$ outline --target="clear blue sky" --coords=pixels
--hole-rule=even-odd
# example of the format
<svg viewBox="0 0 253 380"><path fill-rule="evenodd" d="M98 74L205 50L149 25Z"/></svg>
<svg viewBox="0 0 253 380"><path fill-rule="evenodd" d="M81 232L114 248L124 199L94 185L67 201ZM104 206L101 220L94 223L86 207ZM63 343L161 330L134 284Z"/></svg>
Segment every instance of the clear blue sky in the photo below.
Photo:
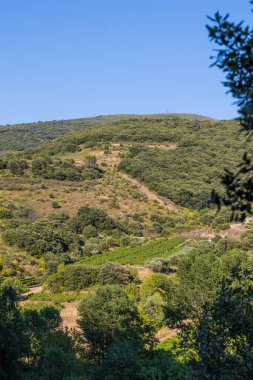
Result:
<svg viewBox="0 0 253 380"><path fill-rule="evenodd" d="M0 124L81 117L103 114L128 113L150 113L173 112L196 113L221 118L230 118L236 116L236 109L221 83L223 76L218 70L209 68L212 45L208 40L205 27L207 14L211 15L218 9L224 13L229 12L236 20L245 19L251 23L252 17L248 0L0 0L0 44L1 48L0 71Z"/></svg>

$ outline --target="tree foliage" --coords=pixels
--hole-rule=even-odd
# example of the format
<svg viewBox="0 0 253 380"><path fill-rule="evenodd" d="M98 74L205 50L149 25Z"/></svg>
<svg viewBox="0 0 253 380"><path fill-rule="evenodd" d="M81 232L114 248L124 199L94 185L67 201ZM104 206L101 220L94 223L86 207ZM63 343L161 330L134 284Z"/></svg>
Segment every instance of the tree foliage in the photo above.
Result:
<svg viewBox="0 0 253 380"><path fill-rule="evenodd" d="M253 293L252 260L243 263L237 270L232 272L230 277L223 278L222 285L213 301L207 301L203 307L201 316L197 322L186 325L181 336L181 346L183 351L190 348L192 355L192 364L196 371L196 378L203 379L252 379L253 373L253 325L252 321L253 309L253 301L252 297Z"/></svg>
<svg viewBox="0 0 253 380"><path fill-rule="evenodd" d="M209 17L211 24L207 26L210 39L215 42L218 47L216 56L212 57L214 61L212 66L216 66L226 74L226 80L224 83L228 90L237 101L240 115L240 119L243 130L251 137L253 128L253 79L252 75L253 67L253 28L250 26L245 26L243 22L236 23L229 20L229 14L223 17L217 12L213 18ZM226 188L226 192L225 197L218 195L217 191L213 193L213 199L220 208L221 203L231 206L232 212L232 219L240 220L244 220L248 212L251 212L251 208L253 188L253 181L252 177L253 167L252 161L251 154L244 153L242 162L235 171L231 168L227 169L222 181Z"/></svg>
<svg viewBox="0 0 253 380"><path fill-rule="evenodd" d="M4 287L0 289L0 337L1 335L0 344L0 377L4 380L11 380L18 379L18 375L20 367L20 362L28 353L29 348L27 338L25 334L25 325L17 306L17 299L15 291L10 287Z"/></svg>
<svg viewBox="0 0 253 380"><path fill-rule="evenodd" d="M146 338L150 339L150 333L146 335L140 316L134 303L120 287L115 285L106 285L99 288L96 293L91 294L82 301L79 308L80 318L79 324L89 347L89 352L92 358L99 363L100 363L104 356L105 351L115 339L123 339L144 342Z"/></svg>

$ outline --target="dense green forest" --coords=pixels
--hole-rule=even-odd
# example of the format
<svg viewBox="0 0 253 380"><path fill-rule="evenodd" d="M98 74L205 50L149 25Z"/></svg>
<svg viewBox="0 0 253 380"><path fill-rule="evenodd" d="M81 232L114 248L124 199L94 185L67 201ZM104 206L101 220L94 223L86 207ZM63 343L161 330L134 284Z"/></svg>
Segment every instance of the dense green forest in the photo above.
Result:
<svg viewBox="0 0 253 380"><path fill-rule="evenodd" d="M163 150L140 145L130 148L129 152L119 165L119 169L124 171L136 178L140 179L150 188L162 195L171 199L176 203L188 208L195 209L207 208L210 204L210 193L212 188L222 193L221 181L221 177L224 173L225 169L235 170L241 159L245 151L252 152L251 142L247 142L245 136L237 134L239 128L237 122L221 122L219 123L199 123L198 127L192 125L188 125L183 128L171 129L166 137L172 142L177 144L175 149L169 150ZM158 135L156 141L158 142L161 137Z"/></svg>

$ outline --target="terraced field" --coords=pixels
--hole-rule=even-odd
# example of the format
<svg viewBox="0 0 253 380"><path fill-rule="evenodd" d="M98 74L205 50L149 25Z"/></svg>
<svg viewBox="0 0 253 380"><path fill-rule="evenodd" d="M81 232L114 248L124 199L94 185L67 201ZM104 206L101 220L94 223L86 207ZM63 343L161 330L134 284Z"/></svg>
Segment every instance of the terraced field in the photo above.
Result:
<svg viewBox="0 0 253 380"><path fill-rule="evenodd" d="M143 244L143 245L131 248L120 248L113 251L103 253L99 255L88 257L78 262L78 264L92 265L96 266L101 265L109 261L116 262L123 264L139 265L143 264L148 260L159 257L160 258L165 258L173 253L183 245L187 240L183 238L172 238L170 239L161 239L153 240Z"/></svg>

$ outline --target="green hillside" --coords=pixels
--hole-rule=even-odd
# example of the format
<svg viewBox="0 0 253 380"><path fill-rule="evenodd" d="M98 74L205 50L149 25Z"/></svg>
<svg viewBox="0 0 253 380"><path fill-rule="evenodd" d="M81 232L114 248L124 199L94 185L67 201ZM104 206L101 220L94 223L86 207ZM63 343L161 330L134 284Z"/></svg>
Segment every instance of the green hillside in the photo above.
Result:
<svg viewBox="0 0 253 380"><path fill-rule="evenodd" d="M151 116L132 117L70 132L51 141L17 154L9 153L0 160L0 224L2 240L2 276L15 275L38 276L40 272L38 260L42 260L45 267L70 260L91 263L104 263L112 258L122 264L133 263L137 264L164 254L156 244L146 251L146 246L140 249L140 243L159 238L177 238L177 234L187 233L192 230L199 229L199 236L208 236L208 229L218 232L222 229L227 229L230 215L227 211L215 216L215 211L208 209L212 187L222 191L219 177L226 166L232 167L236 165L245 149L251 150L242 135L238 135L238 123L234 121L215 121L207 119L197 121L195 116L188 118L151 115ZM91 207L91 212L99 218L107 216L111 222L108 228L98 227L96 220L76 228L76 220L83 207Z"/></svg>
<svg viewBox="0 0 253 380"><path fill-rule="evenodd" d="M142 182L160 195L171 199L181 206L193 209L201 209L209 206L210 194L213 188L223 192L220 182L220 178L226 167L233 169L240 161L245 151L251 152L252 148L244 135L239 133L240 127L238 121L215 121L209 120L197 121L176 117L166 118L155 116L157 117L136 117L68 133L49 143L41 145L29 152L31 156L51 155L64 154L85 148L96 149L99 145L101 149L113 150L116 143L120 145L120 160L117 161L119 170L123 171Z"/></svg>
<svg viewBox="0 0 253 380"><path fill-rule="evenodd" d="M212 188L224 192L219 180L226 167L235 168L245 150L252 151L249 143L239 131L239 124L235 121L217 121L192 115L157 115L141 116L118 115L86 120L38 124L37 129L29 128L6 135L7 141L2 140L2 148L18 148L12 145L21 132L19 151L2 151L0 162L0 292L10 285L17 291L20 314L25 316L28 325L44 326L42 336L50 314L58 320L53 344L69 347L70 340L83 350L83 340L78 338L82 306L102 295L106 300L104 310L100 302L86 308L93 322L95 313L100 313L97 320L102 323L107 320L110 329L117 305L129 303L130 309L135 311L142 326L140 331L141 339L148 333L159 363L163 364L159 355L172 355L172 343L166 341L179 332L176 323L187 320L194 320L207 302L214 299L217 289L221 288L223 278L230 280L236 274L243 276L247 267L252 272L253 233L251 224L230 224L230 209L223 209L219 212L210 206L210 196ZM189 378L188 365L182 369L187 377L181 375L182 354L175 354L175 370L178 380ZM60 326L67 327L65 338ZM120 319L126 314L119 308ZM38 145L41 137L44 143ZM30 149L24 149L27 143Z"/></svg>
<svg viewBox="0 0 253 380"><path fill-rule="evenodd" d="M122 115L105 115L68 120L58 120L30 123L25 123L13 125L4 125L0 126L0 151L7 150L24 150L38 145L42 143L53 139L67 132L94 126L98 126L115 121L132 117L140 117L140 115ZM165 118L177 117L195 120L204 120L209 118L204 116L187 114L162 114L158 117ZM149 115L149 117L156 117L156 115Z"/></svg>

